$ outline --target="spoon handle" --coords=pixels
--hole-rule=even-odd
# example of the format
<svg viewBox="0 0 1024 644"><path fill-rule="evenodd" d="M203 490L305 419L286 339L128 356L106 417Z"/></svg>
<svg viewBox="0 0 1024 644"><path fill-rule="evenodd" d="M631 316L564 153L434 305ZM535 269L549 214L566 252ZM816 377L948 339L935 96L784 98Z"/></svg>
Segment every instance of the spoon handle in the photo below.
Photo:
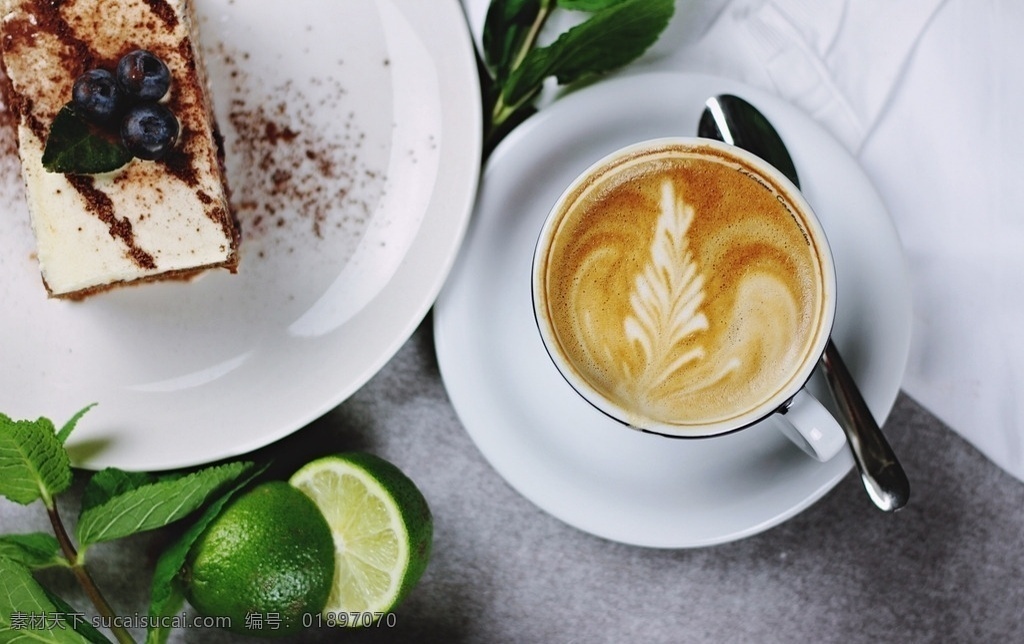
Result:
<svg viewBox="0 0 1024 644"><path fill-rule="evenodd" d="M845 431L864 486L875 505L885 511L894 511L904 506L909 498L910 488L907 476L877 424L833 341L829 339L821 361L826 378L840 408L842 419L850 422L840 422Z"/></svg>
<svg viewBox="0 0 1024 644"><path fill-rule="evenodd" d="M821 361L828 385L840 409L840 424L844 430L864 486L875 505L885 511L894 511L904 506L909 498L909 483L905 473L877 424L833 341L829 339ZM698 135L723 141L748 150L764 159L781 171L799 189L800 184L794 163L781 137L764 115L747 101L737 96L725 94L708 99L698 126Z"/></svg>

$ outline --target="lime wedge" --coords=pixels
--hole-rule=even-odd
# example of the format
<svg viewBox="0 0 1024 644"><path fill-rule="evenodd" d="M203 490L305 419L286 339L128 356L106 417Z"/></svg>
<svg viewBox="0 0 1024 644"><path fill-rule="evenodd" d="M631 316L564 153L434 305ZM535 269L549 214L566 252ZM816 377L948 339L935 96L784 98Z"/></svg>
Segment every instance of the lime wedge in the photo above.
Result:
<svg viewBox="0 0 1024 644"><path fill-rule="evenodd" d="M372 454L354 452L320 458L305 465L292 476L289 482L312 499L322 512L333 535L335 547L334 584L322 614L338 623L357 625L366 623L361 619L336 620L338 615L380 616L393 610L417 582L427 565L432 543L433 521L426 500L412 481L394 465Z"/></svg>

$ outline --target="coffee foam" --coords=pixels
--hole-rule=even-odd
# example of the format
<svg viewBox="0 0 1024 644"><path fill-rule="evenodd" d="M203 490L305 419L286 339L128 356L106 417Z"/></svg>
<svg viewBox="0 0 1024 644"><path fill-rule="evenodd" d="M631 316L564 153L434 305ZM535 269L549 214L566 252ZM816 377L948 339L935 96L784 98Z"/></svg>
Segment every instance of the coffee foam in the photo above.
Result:
<svg viewBox="0 0 1024 644"><path fill-rule="evenodd" d="M657 153L619 158L611 168L567 193L549 250L539 258L543 286L540 301L549 318L556 343L577 375L618 406L634 413L634 424L707 425L745 415L790 386L818 342L825 303L820 246L783 190L748 164L710 148L667 147Z"/></svg>

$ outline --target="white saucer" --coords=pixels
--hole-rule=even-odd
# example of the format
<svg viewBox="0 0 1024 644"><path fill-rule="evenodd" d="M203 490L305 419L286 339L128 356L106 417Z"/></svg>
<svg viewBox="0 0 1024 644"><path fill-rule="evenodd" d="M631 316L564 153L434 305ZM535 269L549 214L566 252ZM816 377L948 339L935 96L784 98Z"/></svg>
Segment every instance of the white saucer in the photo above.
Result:
<svg viewBox="0 0 1024 644"><path fill-rule="evenodd" d="M910 328L910 294L900 243L882 201L854 159L827 133L799 111L769 94L715 77L666 73L619 77L563 97L520 126L495 150L486 170L470 230L457 263L435 307L435 337L441 373L457 413L480 451L513 487L544 510L579 529L619 542L656 547L697 547L734 540L762 531L798 513L830 490L851 469L852 459L846 451L824 464L809 459L781 435L771 419L742 432L713 439L675 440L631 431L603 416L578 397L548 360L535 328L530 297L530 264L537 233L550 205L575 175L604 154L632 142L668 135L693 135L706 97L727 92L743 96L766 112L791 149L808 200L819 215L833 247L839 282L835 339L877 419L885 419L896 399L908 353ZM831 404L820 375L815 375L811 388Z"/></svg>
<svg viewBox="0 0 1024 644"><path fill-rule="evenodd" d="M187 466L243 454L291 433L335 406L370 379L411 335L433 303L455 259L469 220L479 178L481 109L474 50L459 1L385 0L350 2L295 0L287 4L205 0L196 2L216 113L226 140L228 177L235 203L257 203L239 211L243 232L239 273L211 272L190 283L166 282L115 290L76 303L47 299L34 256L34 243L14 155L4 156L0 186L0 306L0 412L15 418L51 417L58 426L87 404L96 403L68 443L76 466L156 470Z"/></svg>

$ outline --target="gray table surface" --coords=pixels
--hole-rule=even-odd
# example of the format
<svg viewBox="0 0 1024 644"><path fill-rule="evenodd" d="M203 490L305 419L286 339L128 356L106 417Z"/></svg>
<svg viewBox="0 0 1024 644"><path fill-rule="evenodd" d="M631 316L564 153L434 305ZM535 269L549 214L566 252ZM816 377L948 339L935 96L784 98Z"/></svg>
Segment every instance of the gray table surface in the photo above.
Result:
<svg viewBox="0 0 1024 644"><path fill-rule="evenodd" d="M303 430L256 455L276 457L281 476L310 456L346 449L370 450L396 463L423 489L435 516L434 553L424 577L396 613L396 626L344 632L309 630L287 642L407 642L727 642L1024 642L1024 485L998 468L913 400L901 394L885 428L912 481L911 504L892 516L871 507L854 472L815 505L783 524L742 541L701 549L656 550L614 543L574 529L542 511L514 491L482 458L456 416L438 374L429 317L382 371L343 404ZM88 565L119 615L145 614L151 566L173 531L167 529L91 548ZM41 506L19 507L0 499L0 523L4 532L50 529ZM66 571L45 571L38 577L82 611L89 603ZM171 642L217 642L245 641L222 631L198 628L174 631ZM64 514L73 518L82 486L81 479L63 501Z"/></svg>

